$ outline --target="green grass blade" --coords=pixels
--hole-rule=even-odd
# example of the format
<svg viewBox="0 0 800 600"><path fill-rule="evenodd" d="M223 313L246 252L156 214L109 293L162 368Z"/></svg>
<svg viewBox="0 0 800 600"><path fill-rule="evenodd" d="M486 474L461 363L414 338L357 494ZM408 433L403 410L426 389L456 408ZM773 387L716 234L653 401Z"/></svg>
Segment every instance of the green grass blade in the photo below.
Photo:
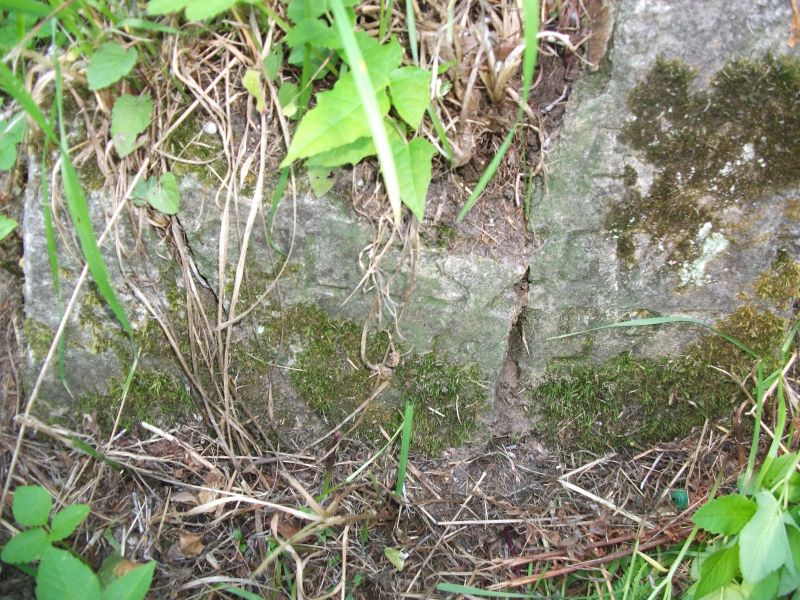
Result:
<svg viewBox="0 0 800 600"><path fill-rule="evenodd" d="M521 104L527 103L538 54L539 10L539 0L523 0L523 14L525 46L523 57L523 84L521 97ZM465 205L459 213L456 222L461 222L477 201L484 190L495 174L510 146L519 123L524 113L520 105L514 124L501 145L497 153L484 172Z"/></svg>
<svg viewBox="0 0 800 600"><path fill-rule="evenodd" d="M451 144L448 139L442 122L437 112L432 103L426 109L435 131L444 151L444 156L453 167L454 165L454 161Z"/></svg>
<svg viewBox="0 0 800 600"><path fill-rule="evenodd" d="M0 88L14 99L36 123L44 133L55 145L59 145L59 141L53 129L47 121L33 99L24 87L22 83L4 63L0 63Z"/></svg>
<svg viewBox="0 0 800 600"><path fill-rule="evenodd" d="M353 74L358 93L366 114L370 130L377 152L385 185L394 217L395 224L399 226L402 214L402 209L399 190L399 184L396 167L383 120L381 116L376 95L370 80L366 64L359 48L352 28L348 19L341 0L330 0L329 5L333 13L336 27L341 38L347 59Z"/></svg>
<svg viewBox="0 0 800 600"><path fill-rule="evenodd" d="M600 326L576 332L546 338L548 341L564 339L597 331L620 328L651 326L676 323L687 323L701 326L718 335L755 359L760 358L757 353L739 341L725 333L697 319L686 317L673 317L667 316L632 320Z"/></svg>
<svg viewBox="0 0 800 600"><path fill-rule="evenodd" d="M526 599L532 600L545 598L545 596L514 592L493 591L464 585L443 582L436 585L437 591L453 594L467 595L480 597L499 598Z"/></svg>
<svg viewBox="0 0 800 600"><path fill-rule="evenodd" d="M58 115L62 163L61 174L68 211L77 234L82 251L90 272L102 296L129 337L131 344L135 347L132 328L111 284L106 266L98 247L91 221L85 196L79 180L77 172L72 162L67 148L63 114L63 93L59 61L54 61L56 77L56 104Z"/></svg>
<svg viewBox="0 0 800 600"><path fill-rule="evenodd" d="M419 65L419 57L418 53L416 29L415 15L413 5L413 0L406 0L406 24L408 32L409 44L414 64Z"/></svg>
<svg viewBox="0 0 800 600"><path fill-rule="evenodd" d="M401 446L398 467L398 473L395 491L395 495L401 499L404 487L413 427L413 414L414 408L412 402L407 402L405 408L401 441Z"/></svg>
<svg viewBox="0 0 800 600"><path fill-rule="evenodd" d="M788 360L789 354L793 344L795 336L797 335L798 329L800 329L800 317L794 323L786 337L781 347L781 356L783 361L785 362Z"/></svg>
<svg viewBox="0 0 800 600"><path fill-rule="evenodd" d="M456 222L461 222L477 201L485 188L494 176L510 146L516 133L516 122L506 136L498 151L481 177L478 183L472 192L466 204L462 208L457 217Z"/></svg>
<svg viewBox="0 0 800 600"><path fill-rule="evenodd" d="M281 171L276 187L273 193L271 205L267 220L266 237L269 244L275 251L281 255L285 255L285 253L275 242L272 235L273 222L284 193L290 171L290 167L284 167Z"/></svg>
<svg viewBox="0 0 800 600"><path fill-rule="evenodd" d="M384 1L386 0L380 0L380 12L379 35L379 40L383 41L386 35L388 29L388 25L391 21L391 19L394 1L392 0Z"/></svg>
<svg viewBox="0 0 800 600"><path fill-rule="evenodd" d="M45 17L51 13L52 9L44 3L33 0L0 0L0 10L6 10L29 14L40 18Z"/></svg>

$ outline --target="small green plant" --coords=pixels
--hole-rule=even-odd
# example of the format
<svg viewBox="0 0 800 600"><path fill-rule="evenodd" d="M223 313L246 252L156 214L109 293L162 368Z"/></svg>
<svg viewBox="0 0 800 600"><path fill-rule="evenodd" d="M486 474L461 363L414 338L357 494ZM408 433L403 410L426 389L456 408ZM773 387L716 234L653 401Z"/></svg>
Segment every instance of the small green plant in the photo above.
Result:
<svg viewBox="0 0 800 600"><path fill-rule="evenodd" d="M36 580L36 597L40 600L135 600L144 598L151 584L155 566L153 561L130 570L118 577L111 577L103 584L100 577L87 565L70 551L58 546L73 534L90 513L90 506L86 504L69 505L57 512L51 520L52 499L47 491L39 485L16 487L12 505L12 512L17 523L25 529L14 536L3 548L0 559L34 576ZM115 560L117 555L113 555L108 559Z"/></svg>
<svg viewBox="0 0 800 600"><path fill-rule="evenodd" d="M18 225L17 221L2 214L0 214L0 241L4 240L7 237L16 229Z"/></svg>

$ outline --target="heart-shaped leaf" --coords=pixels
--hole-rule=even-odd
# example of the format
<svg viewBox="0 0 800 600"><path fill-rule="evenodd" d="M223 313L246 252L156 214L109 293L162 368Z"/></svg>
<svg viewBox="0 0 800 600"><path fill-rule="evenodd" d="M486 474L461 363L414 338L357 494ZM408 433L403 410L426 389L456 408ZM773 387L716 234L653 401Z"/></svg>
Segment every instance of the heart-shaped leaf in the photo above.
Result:
<svg viewBox="0 0 800 600"><path fill-rule="evenodd" d="M155 209L170 216L178 213L180 206L180 194L174 174L167 172L160 177L158 184L152 187L148 192L146 198L149 204Z"/></svg>
<svg viewBox="0 0 800 600"><path fill-rule="evenodd" d="M90 90L94 91L108 86L118 81L130 72L136 63L137 55L135 48L127 49L114 42L106 42L92 55L87 68L87 77Z"/></svg>
<svg viewBox="0 0 800 600"><path fill-rule="evenodd" d="M390 74L389 81L389 89L393 105L402 119L414 129L418 128L421 120L429 104L431 77L430 71L417 67L408 66L397 69Z"/></svg>

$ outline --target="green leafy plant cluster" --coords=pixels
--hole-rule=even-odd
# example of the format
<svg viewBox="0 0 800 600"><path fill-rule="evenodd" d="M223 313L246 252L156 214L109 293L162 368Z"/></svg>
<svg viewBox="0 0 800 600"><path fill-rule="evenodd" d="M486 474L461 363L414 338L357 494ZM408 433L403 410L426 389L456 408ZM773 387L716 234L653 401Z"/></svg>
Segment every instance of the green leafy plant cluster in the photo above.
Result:
<svg viewBox="0 0 800 600"><path fill-rule="evenodd" d="M109 556L98 574L71 552L61 547L64 541L71 537L90 512L90 506L86 504L67 505L50 518L52 499L46 490L39 485L16 487L12 505L12 511L17 524L24 528L3 547L0 559L34 576L36 581L36 597L40 600L132 600L143 599L150 587L155 567L153 561L129 570L119 577L115 577L113 566L121 561L118 555Z"/></svg>

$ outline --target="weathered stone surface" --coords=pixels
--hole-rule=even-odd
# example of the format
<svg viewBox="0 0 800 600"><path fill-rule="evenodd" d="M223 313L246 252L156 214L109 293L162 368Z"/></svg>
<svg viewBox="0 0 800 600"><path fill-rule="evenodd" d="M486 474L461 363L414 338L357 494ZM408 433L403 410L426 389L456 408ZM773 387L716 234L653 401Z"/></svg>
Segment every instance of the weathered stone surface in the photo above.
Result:
<svg viewBox="0 0 800 600"><path fill-rule="evenodd" d="M697 329L682 327L619 332L607 331L584 337L547 341L548 337L632 318L666 315L692 316L712 323L744 304L766 305L754 292L753 283L780 256L799 257L800 223L789 208L799 195L800 155L787 160L796 173L788 177L768 177L760 174L772 169L763 142L770 126L779 130L791 127L798 100L797 92L784 113L764 109L770 90L754 106L752 90L768 79L767 75L752 81L733 98L724 98L721 81L744 70L741 66L719 73L732 59L746 59L762 66L766 52L798 58L800 53L787 47L790 7L779 0L761 0L740 11L724 1L622 0L616 6L612 48L597 73L584 76L575 90L556 150L552 153L548 190L534 207L529 225L545 241L532 258L526 332L531 355L522 357L524 375L536 381L552 364L566 360L601 362L625 350L654 357L679 352L697 335ZM695 70L698 77L684 88L677 84L649 101L664 111L653 115L640 106L638 123L631 96L646 80L677 66L655 71L658 60L677 61ZM687 134L696 130L692 94L702 95L715 80L721 93L706 92L707 104L695 112L732 113L730 123L719 117L691 141ZM671 152L681 135L686 135L685 152L653 162L659 144ZM757 129L740 132L737 110L760 115ZM730 150L707 148L707 139L738 145ZM636 144L635 127L646 126L643 143ZM674 190L676 198L661 192L657 185ZM745 187L751 181L757 181L756 190ZM725 101L731 108L714 111Z"/></svg>

